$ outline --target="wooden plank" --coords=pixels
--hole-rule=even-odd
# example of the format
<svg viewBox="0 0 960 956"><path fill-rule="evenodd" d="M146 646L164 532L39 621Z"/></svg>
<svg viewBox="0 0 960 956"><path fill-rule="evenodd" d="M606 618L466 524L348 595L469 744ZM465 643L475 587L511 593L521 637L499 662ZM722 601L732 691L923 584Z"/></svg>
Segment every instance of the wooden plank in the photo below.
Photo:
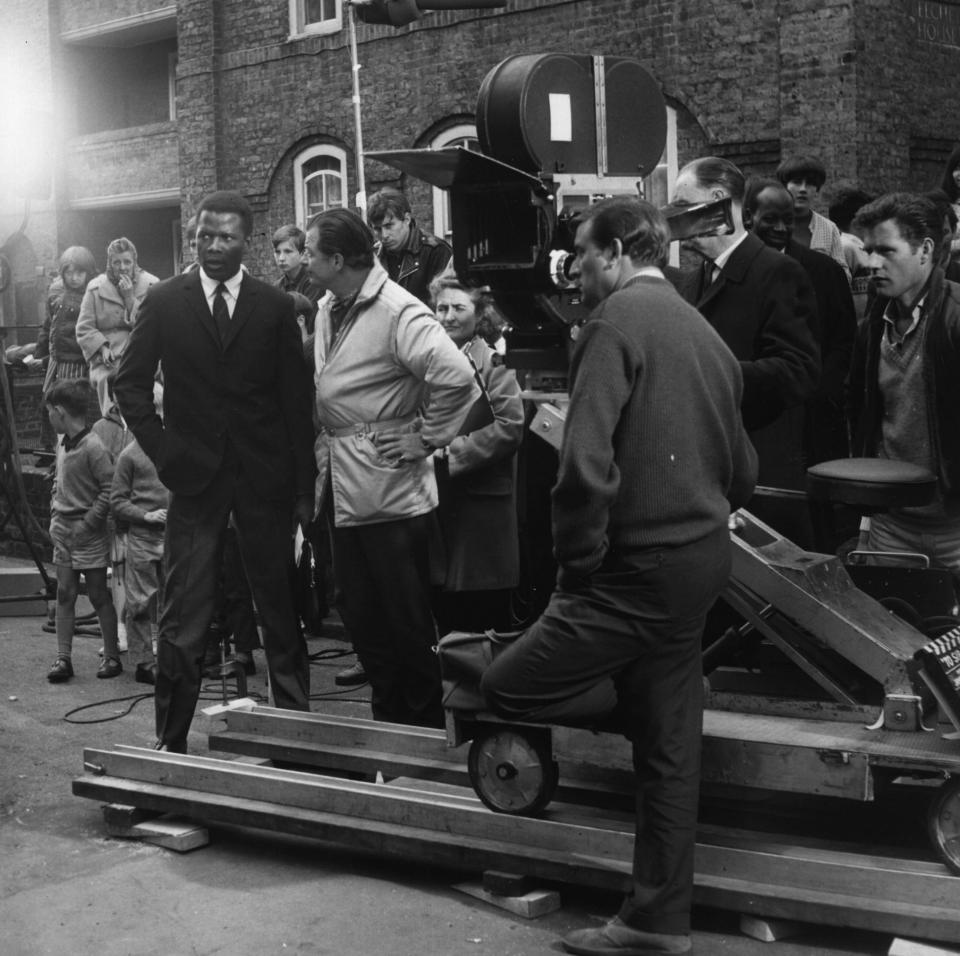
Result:
<svg viewBox="0 0 960 956"><path fill-rule="evenodd" d="M335 715L297 712L274 708L259 706L246 711L231 712L225 715L227 731L284 738L292 741L349 747L371 747L376 750L440 760L449 755L450 762L460 762L463 758L447 748L445 731Z"/></svg>
<svg viewBox="0 0 960 956"><path fill-rule="evenodd" d="M89 776L73 780L73 793L84 798L130 803L163 813L171 812L200 821L263 829L333 843L355 852L369 852L377 855L476 872L485 868L520 869L539 879L585 885L626 893L630 886L630 859L619 861L599 860L541 848L532 851L516 841L506 842L457 834L454 839L449 832L334 814L222 794L213 794L105 776Z"/></svg>
<svg viewBox="0 0 960 956"><path fill-rule="evenodd" d="M388 776L410 772L424 779L463 784L466 772L464 762L453 759L436 759L366 747L325 744L320 746L311 742L279 737L229 731L210 735L209 742L211 750L269 759L276 762L297 764L322 769L357 772L375 767Z"/></svg>
<svg viewBox="0 0 960 956"><path fill-rule="evenodd" d="M470 792L419 790L350 781L294 771L240 765L233 762L120 747L115 751L85 751L85 765L102 766L105 775L211 793L220 793L372 820L442 830L462 836L481 836L495 840L520 841L528 848L589 856L593 859L631 860L633 837L633 822L595 812L586 824L582 812L573 824L565 821L561 807L554 810L547 819L531 819L492 813ZM960 883L942 864L915 865L895 855L852 856L847 847L826 845L796 847L764 835L749 840L743 830L726 839L722 828L713 828L712 833L700 834L697 865L705 872L724 874L726 867L759 883L812 888L868 898L879 898L887 884L897 884L897 896L904 901L950 908L955 905Z"/></svg>
<svg viewBox="0 0 960 956"><path fill-rule="evenodd" d="M744 915L740 916L740 930L745 936L764 942L772 942L801 934L810 928L809 924L793 920L785 920Z"/></svg>
<svg viewBox="0 0 960 956"><path fill-rule="evenodd" d="M433 828L444 818L448 828L455 825L458 834L481 835L497 840L522 840L529 845L560 852L573 852L578 846L589 845L594 855L617 857L632 849L633 834L582 825L567 828L548 819L521 818L493 813L485 808L470 790L458 795L412 790L329 777L298 771L250 766L230 761L122 747L113 751L85 750L85 765L100 767L104 775L210 793L223 793L349 816Z"/></svg>
<svg viewBox="0 0 960 956"><path fill-rule="evenodd" d="M453 886L456 890L491 905L527 919L532 919L558 911L561 907L560 895L557 891L540 889L529 891L521 895L503 895L494 893L478 883L460 883Z"/></svg>
<svg viewBox="0 0 960 956"><path fill-rule="evenodd" d="M957 956L960 950L937 945L930 945L914 940L895 938L891 944L887 956Z"/></svg>
<svg viewBox="0 0 960 956"><path fill-rule="evenodd" d="M89 775L73 781L75 795L180 813L195 819L250 826L335 842L355 850L469 869L497 868L529 873L533 877L624 891L630 886L631 852L626 840L618 857L598 857L586 851L590 841L582 840L580 852L561 851L526 845L524 840L503 841L461 833L457 815L437 814L434 829L307 809L225 794L215 794L106 776ZM763 882L747 848L727 854L714 847L712 862L703 842L698 842L695 902L748 914L870 929L924 939L960 942L957 878L941 873L952 892L941 893L949 905L916 902L916 898L903 899L899 893L913 883L908 873L885 874L866 898L836 889L850 873L839 860L826 864L811 886L796 885L794 861L785 856L778 871L779 882Z"/></svg>
<svg viewBox="0 0 960 956"><path fill-rule="evenodd" d="M205 846L209 843L209 833L206 828L191 822L172 819L151 819L129 826L107 823L107 833L113 837L136 840L183 853Z"/></svg>

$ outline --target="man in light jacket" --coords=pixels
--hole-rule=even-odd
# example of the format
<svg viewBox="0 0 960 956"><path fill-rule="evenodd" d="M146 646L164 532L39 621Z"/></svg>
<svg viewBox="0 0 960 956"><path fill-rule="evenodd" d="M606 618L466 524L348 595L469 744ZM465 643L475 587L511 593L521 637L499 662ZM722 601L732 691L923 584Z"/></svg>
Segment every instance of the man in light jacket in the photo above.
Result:
<svg viewBox="0 0 960 956"><path fill-rule="evenodd" d="M431 612L428 537L438 499L431 454L450 443L479 393L470 364L429 311L417 298L392 281L374 257L374 234L358 216L341 208L320 213L309 225L306 244L310 273L327 292L319 304L314 348L318 435L316 446L318 471L317 504L331 494L334 526L334 566L342 596L340 611L372 688L372 707L374 719L421 726L442 726L440 675L435 653L436 629Z"/></svg>

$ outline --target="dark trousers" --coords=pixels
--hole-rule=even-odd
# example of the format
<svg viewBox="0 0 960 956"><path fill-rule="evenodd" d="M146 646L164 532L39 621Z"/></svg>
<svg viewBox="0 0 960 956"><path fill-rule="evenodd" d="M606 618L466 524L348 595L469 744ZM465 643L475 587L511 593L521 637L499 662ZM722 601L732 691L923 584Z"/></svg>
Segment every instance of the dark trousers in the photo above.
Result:
<svg viewBox="0 0 960 956"><path fill-rule="evenodd" d="M497 713L512 719L586 725L612 716L632 741L637 787L633 888L619 914L629 925L651 932L688 934L693 885L693 859L698 800L703 699L701 644L705 615L729 577L730 563L729 532L725 529L686 547L609 556L603 569L577 582L564 581L537 622L495 660L482 679L482 689Z"/></svg>
<svg viewBox="0 0 960 956"><path fill-rule="evenodd" d="M221 569L225 533L230 513L234 513L239 549L264 628L264 644L274 703L279 708L309 711L309 664L306 647L293 607L291 577L293 556L291 502L266 500L247 483L233 454L228 454L211 485L197 496L172 495L168 511L165 542L166 584L159 633L155 698L158 739L172 750L185 751L187 736L199 694L207 630L216 609L217 585Z"/></svg>
<svg viewBox="0 0 960 956"><path fill-rule="evenodd" d="M431 610L428 541L432 515L354 527L334 528L334 568L337 580L341 616L370 683L373 717L379 720L411 725L443 727L439 665L433 647L437 641L436 628Z"/></svg>

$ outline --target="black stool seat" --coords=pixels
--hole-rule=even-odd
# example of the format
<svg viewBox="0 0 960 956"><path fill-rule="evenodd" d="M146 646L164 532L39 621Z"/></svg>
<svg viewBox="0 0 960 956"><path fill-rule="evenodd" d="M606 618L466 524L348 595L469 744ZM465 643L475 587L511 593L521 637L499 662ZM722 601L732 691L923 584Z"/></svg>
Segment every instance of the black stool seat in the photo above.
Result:
<svg viewBox="0 0 960 956"><path fill-rule="evenodd" d="M906 462L877 458L845 458L819 463L807 469L807 491L813 499L844 504L870 511L884 511L895 508L920 506L933 502L937 489L937 477L925 468Z"/></svg>

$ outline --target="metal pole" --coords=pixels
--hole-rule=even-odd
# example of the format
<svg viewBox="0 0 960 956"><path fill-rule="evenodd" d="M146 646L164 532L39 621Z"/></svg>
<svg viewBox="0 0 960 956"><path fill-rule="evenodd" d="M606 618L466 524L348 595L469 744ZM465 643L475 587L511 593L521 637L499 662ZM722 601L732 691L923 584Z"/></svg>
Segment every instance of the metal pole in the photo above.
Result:
<svg viewBox="0 0 960 956"><path fill-rule="evenodd" d="M365 218L366 206L366 198L364 164L364 153L362 133L361 106L359 78L360 65L358 59L356 35L356 21L352 2L347 2L349 42L350 48L353 92L352 97L354 115L357 188L356 205L361 216Z"/></svg>

